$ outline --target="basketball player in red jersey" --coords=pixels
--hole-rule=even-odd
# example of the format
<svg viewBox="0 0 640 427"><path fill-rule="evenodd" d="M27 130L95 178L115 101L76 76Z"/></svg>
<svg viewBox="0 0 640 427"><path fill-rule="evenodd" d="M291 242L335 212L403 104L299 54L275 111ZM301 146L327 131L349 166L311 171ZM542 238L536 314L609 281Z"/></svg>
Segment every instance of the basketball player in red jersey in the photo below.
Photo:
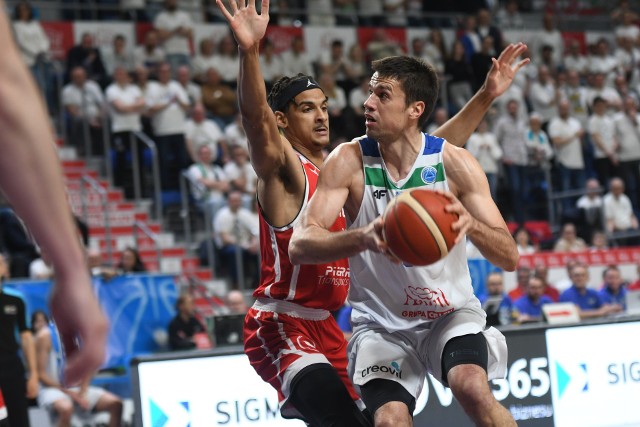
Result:
<svg viewBox="0 0 640 427"><path fill-rule="evenodd" d="M347 376L346 342L330 312L342 306L347 296L349 276L347 260L319 265L292 265L288 256L288 247L293 227L315 190L320 166L323 162L323 149L329 145L329 127L326 96L313 78L308 76L284 77L277 81L267 98L259 63L259 44L265 33L268 21L269 0L262 0L261 15L256 11L255 0L229 1L230 11L221 0L216 3L229 23L239 46L240 68L238 79L238 95L243 124L248 138L252 164L258 176L257 194L259 205L261 248L261 281L254 294L256 302L245 318L245 351L258 374L278 391L282 416L300 418L314 426L347 426L372 425L361 413L360 401ZM510 85L515 72L510 64L527 48L523 45L510 45L496 61L482 89L459 114L434 133L463 146L495 98ZM337 231L346 229L345 218L341 215L330 229Z"/></svg>

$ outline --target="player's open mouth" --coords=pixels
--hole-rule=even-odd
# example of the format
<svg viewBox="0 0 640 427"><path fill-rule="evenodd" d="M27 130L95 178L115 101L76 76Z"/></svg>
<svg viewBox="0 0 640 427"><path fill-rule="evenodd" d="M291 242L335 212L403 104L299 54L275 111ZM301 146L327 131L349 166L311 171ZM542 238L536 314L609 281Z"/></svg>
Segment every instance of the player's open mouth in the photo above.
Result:
<svg viewBox="0 0 640 427"><path fill-rule="evenodd" d="M314 129L315 132L320 134L322 135L326 135L328 133L328 129L325 127L319 127Z"/></svg>
<svg viewBox="0 0 640 427"><path fill-rule="evenodd" d="M376 121L372 116L368 115L365 114L365 122L366 124L375 123Z"/></svg>

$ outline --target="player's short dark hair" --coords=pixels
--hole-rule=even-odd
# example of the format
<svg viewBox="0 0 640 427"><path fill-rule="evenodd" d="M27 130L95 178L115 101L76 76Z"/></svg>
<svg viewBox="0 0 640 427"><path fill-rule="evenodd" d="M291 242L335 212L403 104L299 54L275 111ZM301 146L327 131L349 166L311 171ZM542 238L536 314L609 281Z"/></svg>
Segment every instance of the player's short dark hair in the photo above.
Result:
<svg viewBox="0 0 640 427"><path fill-rule="evenodd" d="M275 111L279 111L286 112L294 99L295 98L288 99L283 105L281 101L281 96L292 86L302 81L308 81L309 79L313 80L313 77L300 73L293 77L284 76L278 79L273 85L268 95L267 100L270 107Z"/></svg>
<svg viewBox="0 0 640 427"><path fill-rule="evenodd" d="M432 66L421 60L413 57L405 56L392 56L377 60L372 62L372 70L377 73L380 78L391 78L398 81L405 94L406 102L407 106L416 101L423 101L425 104L425 109L418 121L418 127L423 128L434 108L439 92L439 82L437 74L435 70Z"/></svg>

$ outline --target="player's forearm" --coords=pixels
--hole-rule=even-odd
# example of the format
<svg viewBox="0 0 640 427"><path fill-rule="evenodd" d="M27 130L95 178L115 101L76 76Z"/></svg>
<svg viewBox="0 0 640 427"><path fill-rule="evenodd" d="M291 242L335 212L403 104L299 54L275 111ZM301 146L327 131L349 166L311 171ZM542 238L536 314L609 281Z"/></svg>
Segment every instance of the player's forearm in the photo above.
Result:
<svg viewBox="0 0 640 427"><path fill-rule="evenodd" d="M365 234L363 229L357 229L338 232L332 232L317 226L307 226L303 228L295 229L289 247L289 256L293 264L315 264L331 262L358 254L367 248L365 238Z"/></svg>
<svg viewBox="0 0 640 427"><path fill-rule="evenodd" d="M516 244L512 236L506 231L500 228L492 228L481 222L476 220L474 225L467 233L467 235L474 245L479 249L481 253L490 263L507 271L514 271L517 266L519 255Z"/></svg>
<svg viewBox="0 0 640 427"><path fill-rule="evenodd" d="M259 48L257 44L248 50L240 49L240 65L238 79L238 87L237 94L239 102L239 107L245 123L260 119L265 112L269 109L266 101L267 97L265 86L260 67L259 56Z"/></svg>
<svg viewBox="0 0 640 427"><path fill-rule="evenodd" d="M434 131L434 135L445 139L450 143L456 146L460 147L464 146L487 112L495 98L491 96L481 88L462 109L451 119Z"/></svg>

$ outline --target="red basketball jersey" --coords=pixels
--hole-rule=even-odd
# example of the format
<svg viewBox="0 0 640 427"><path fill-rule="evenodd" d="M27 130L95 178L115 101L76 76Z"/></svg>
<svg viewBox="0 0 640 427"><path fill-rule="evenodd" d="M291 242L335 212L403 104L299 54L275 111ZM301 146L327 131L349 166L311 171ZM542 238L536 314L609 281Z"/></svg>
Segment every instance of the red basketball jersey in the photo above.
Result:
<svg viewBox="0 0 640 427"><path fill-rule="evenodd" d="M298 215L291 224L281 228L273 227L267 222L259 208L260 228L261 270L260 284L253 295L257 298L267 298L290 301L306 307L322 309L333 311L341 307L347 296L349 281L349 268L347 259L326 264L310 265L292 265L288 255L288 248L294 225L299 219L302 211L315 191L317 184L319 169L311 162L302 155L298 154L303 167L306 183L306 192L303 205ZM346 229L346 220L342 212L331 228L330 231L341 231Z"/></svg>

